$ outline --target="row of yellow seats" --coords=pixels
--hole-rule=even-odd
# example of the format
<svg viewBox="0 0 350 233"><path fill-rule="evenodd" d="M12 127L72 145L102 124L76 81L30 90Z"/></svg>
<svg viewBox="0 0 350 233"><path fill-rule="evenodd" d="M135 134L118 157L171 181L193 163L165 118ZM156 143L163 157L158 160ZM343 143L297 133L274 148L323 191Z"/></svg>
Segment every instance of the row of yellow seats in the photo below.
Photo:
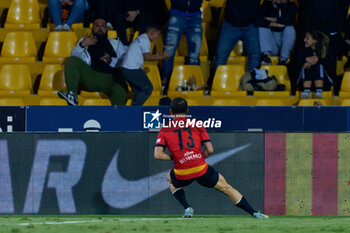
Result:
<svg viewBox="0 0 350 233"><path fill-rule="evenodd" d="M5 24L5 29L40 29L41 20L43 17L38 0L12 0L11 4L10 4ZM202 13L203 22L212 22L212 16L210 8L210 5L208 1L203 1L202 8L201 7ZM168 4L169 8L171 6Z"/></svg>
<svg viewBox="0 0 350 233"><path fill-rule="evenodd" d="M31 76L28 65L7 64L2 67L0 74L0 95L14 95L21 96L33 94L32 89L33 85ZM42 74L38 91L38 96L57 96L57 91L61 90L66 88L63 69L63 65L59 64L49 64L45 66ZM154 88L152 96L161 96L161 80L159 71L157 65L150 65L146 64L143 68L152 83ZM86 92L82 91L82 96L91 97L100 97L100 95L96 93L92 92Z"/></svg>
<svg viewBox="0 0 350 233"><path fill-rule="evenodd" d="M36 56L37 54L37 50L35 42L31 32L19 31L21 32L11 32L7 33L3 46L1 53L0 60L1 63L33 63L37 60ZM71 51L77 42L77 38L74 32L51 32L47 41L45 48L43 59L43 63L63 63L65 58L70 56Z"/></svg>
<svg viewBox="0 0 350 233"><path fill-rule="evenodd" d="M211 96L222 97L242 97L247 96L247 92L239 89L241 78L246 71L244 65L223 65L218 67L214 77L211 93ZM201 86L205 85L204 79L200 67L195 65L178 65L174 67L170 80L168 91L168 96L171 98L182 96L204 96L204 90L181 91L177 91L178 86L182 86L185 80L190 83L190 77L195 77L197 86ZM279 84L283 84L287 87L285 91L268 92L262 91L255 91L253 96L264 97L286 97L290 96L291 87L286 66L274 65L270 66L264 66L261 68L267 69L270 75L274 75L276 78Z"/></svg>
<svg viewBox="0 0 350 233"><path fill-rule="evenodd" d="M67 106L67 102L65 100L57 98L43 98L37 97L41 99L37 101L37 105L46 106ZM0 98L0 106L26 106L26 100L22 98ZM101 99L91 98L89 99L85 99L83 100L81 105L84 106L111 106L111 103L109 99Z"/></svg>

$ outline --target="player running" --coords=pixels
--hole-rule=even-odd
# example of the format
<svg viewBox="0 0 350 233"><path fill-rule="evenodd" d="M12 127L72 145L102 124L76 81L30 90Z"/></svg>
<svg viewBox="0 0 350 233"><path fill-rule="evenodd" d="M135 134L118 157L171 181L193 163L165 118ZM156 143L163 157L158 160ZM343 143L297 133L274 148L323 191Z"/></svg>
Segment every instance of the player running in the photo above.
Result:
<svg viewBox="0 0 350 233"><path fill-rule="evenodd" d="M175 117L168 127L162 127L157 138L154 154L154 158L161 160L174 160L174 168L168 174L167 178L171 192L184 208L185 212L183 217L188 218L193 217L194 211L188 203L185 196L185 191L181 188L190 184L196 180L200 185L218 190L227 195L236 206L244 210L256 218L268 218L268 216L254 210L240 192L227 183L223 176L217 172L214 168L207 164L205 160L214 151L212 144L205 128L197 125L189 124L186 115L188 111L187 101L182 98L176 98L171 102L170 113ZM166 146L171 154L164 153ZM204 148L202 152L201 148L202 144ZM193 127L185 127L190 125Z"/></svg>

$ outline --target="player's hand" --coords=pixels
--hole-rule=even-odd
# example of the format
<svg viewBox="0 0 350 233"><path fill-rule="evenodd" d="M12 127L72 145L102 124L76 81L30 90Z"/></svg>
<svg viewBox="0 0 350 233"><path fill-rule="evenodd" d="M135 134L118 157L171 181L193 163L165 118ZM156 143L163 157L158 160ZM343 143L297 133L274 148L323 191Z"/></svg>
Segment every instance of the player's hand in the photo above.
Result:
<svg viewBox="0 0 350 233"><path fill-rule="evenodd" d="M105 55L101 57L100 56L100 60L108 64L110 64L112 60L111 56L107 53L105 51Z"/></svg>
<svg viewBox="0 0 350 233"><path fill-rule="evenodd" d="M202 153L204 157L204 158L208 158L209 156L208 152L205 148Z"/></svg>
<svg viewBox="0 0 350 233"><path fill-rule="evenodd" d="M88 46L95 45L97 42L97 38L94 36L89 36L87 33L84 37L84 38L81 43L84 46Z"/></svg>
<svg viewBox="0 0 350 233"><path fill-rule="evenodd" d="M137 12L139 11L129 11L127 12L126 21L131 22L133 22L139 13Z"/></svg>

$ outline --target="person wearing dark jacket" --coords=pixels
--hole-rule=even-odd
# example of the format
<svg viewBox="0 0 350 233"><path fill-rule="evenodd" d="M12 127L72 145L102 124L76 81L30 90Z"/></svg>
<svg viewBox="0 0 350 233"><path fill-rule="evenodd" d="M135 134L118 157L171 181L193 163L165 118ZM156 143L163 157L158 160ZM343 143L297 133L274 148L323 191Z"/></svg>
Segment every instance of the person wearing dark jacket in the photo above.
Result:
<svg viewBox="0 0 350 233"><path fill-rule="evenodd" d="M285 65L290 56L290 54L294 46L295 41L296 37L296 33L293 25L296 15L297 7L295 3L288 0L277 0L267 1L265 0L261 7L261 9L257 24L259 28L259 35L260 47L262 55L262 65L271 65L271 61L269 56L275 56L279 55L279 50L281 58L279 64L281 65Z"/></svg>
<svg viewBox="0 0 350 233"><path fill-rule="evenodd" d="M339 44L341 44L341 32L345 24L346 20L347 12L350 0L298 0L299 5L302 10L302 13L300 18L302 22L301 25L305 27L303 31L316 30L320 31L326 34L329 38L329 44L326 58L324 64L325 68L334 81L334 91L336 95L340 88L341 80L337 78L336 71L337 57L339 53Z"/></svg>
<svg viewBox="0 0 350 233"><path fill-rule="evenodd" d="M219 38L215 61L212 73L214 73L216 69L219 65L223 65L227 63L227 60L230 54L238 40L243 40L244 45L246 50L248 54L248 69L252 70L260 67L260 58L259 37L258 30L255 25L259 12L260 4L260 0L227 0L224 18Z"/></svg>
<svg viewBox="0 0 350 233"><path fill-rule="evenodd" d="M170 78L173 67L175 53L180 40L183 34L186 34L187 41L188 47L188 64L196 65L200 64L199 58L202 41L202 14L200 9L202 4L202 0L171 0L170 18L169 21L166 34L164 40L164 51L169 53L170 55L169 59L163 61L162 80L163 88L167 83L169 78Z"/></svg>
<svg viewBox="0 0 350 233"><path fill-rule="evenodd" d="M309 31L305 34L304 43L304 47L298 51L296 59L296 64L300 71L298 81L297 79L297 84L302 84L303 88L303 92L299 95L301 99L307 99L311 97L311 90L313 84L316 90L313 98L319 99L322 98L322 92L324 88L324 84L328 83L332 84L333 82L326 71L323 65L326 54L329 41L328 36L323 33L319 31Z"/></svg>

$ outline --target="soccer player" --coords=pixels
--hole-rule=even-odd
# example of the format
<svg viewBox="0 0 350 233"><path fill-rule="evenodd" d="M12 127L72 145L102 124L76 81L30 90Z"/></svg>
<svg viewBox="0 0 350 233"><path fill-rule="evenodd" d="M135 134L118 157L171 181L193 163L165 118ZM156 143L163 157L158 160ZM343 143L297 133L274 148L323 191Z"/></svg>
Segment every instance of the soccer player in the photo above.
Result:
<svg viewBox="0 0 350 233"><path fill-rule="evenodd" d="M200 185L218 190L227 195L236 206L244 210L256 218L268 218L268 216L254 210L240 192L227 183L224 177L220 174L212 167L206 163L205 159L214 151L212 144L205 128L197 125L188 124L188 120L186 116L188 109L186 100L182 98L175 98L171 103L170 108L170 112L175 118L168 126L161 129L157 138L154 154L155 158L161 160L174 160L174 168L168 173L167 178L171 192L184 208L185 212L183 217L188 218L192 217L194 213L193 209L188 203L185 196L185 192L182 188L190 184L196 180ZM164 151L167 146L170 154ZM201 148L202 144L204 148L202 152Z"/></svg>

